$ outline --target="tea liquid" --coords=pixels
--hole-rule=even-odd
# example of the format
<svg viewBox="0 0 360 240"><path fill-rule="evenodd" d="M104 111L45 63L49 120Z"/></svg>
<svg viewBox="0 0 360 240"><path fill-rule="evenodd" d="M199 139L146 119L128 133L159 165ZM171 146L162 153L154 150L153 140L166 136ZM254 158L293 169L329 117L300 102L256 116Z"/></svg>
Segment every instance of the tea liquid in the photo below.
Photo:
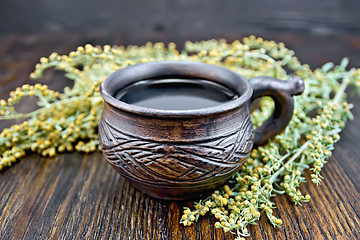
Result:
<svg viewBox="0 0 360 240"><path fill-rule="evenodd" d="M121 101L126 103L149 108L165 110L186 110L206 108L217 106L238 97L233 91L219 84L210 81L197 79L162 79L160 80L143 80L129 86L119 91L115 97Z"/></svg>

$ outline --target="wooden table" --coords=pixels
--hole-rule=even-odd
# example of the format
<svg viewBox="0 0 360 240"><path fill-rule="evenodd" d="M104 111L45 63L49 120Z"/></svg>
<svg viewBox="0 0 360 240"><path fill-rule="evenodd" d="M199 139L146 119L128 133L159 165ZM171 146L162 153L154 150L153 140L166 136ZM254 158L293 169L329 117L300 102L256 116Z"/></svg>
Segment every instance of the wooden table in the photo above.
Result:
<svg viewBox="0 0 360 240"><path fill-rule="evenodd" d="M54 158L45 158L35 154L30 154L12 167L0 173L0 239L7 239L233 239L231 235L214 228L215 218L207 216L191 227L179 226L183 206L191 206L191 201L161 201L145 195L134 188L110 167L102 157L101 152L90 154L70 153L58 155ZM250 227L251 239L360 239L360 193L360 158L360 99L354 96L351 100L355 105L353 111L355 120L347 124L332 156L322 172L324 177L320 187L309 182L301 185L301 192L312 195L312 201L296 208L287 196L278 196L273 199L278 207L275 211L276 216L283 219L284 228L273 228L263 215L258 225ZM90 34L68 33L66 34L33 34L4 36L0 38L0 99L7 98L9 92L22 84L32 82L28 76L41 56L47 56L54 51L64 54L85 43L100 44L142 44L146 41L166 41L174 40L180 43L186 39L197 40L188 35L181 39L173 39L166 34L152 35L141 34L132 38L123 34L88 33ZM319 36L280 34L263 34L263 38L283 41L290 48L294 49L302 62L308 62L313 69L328 61L339 62L342 57L349 56L351 66L360 66L360 36ZM44 76L43 83L49 84L50 88L59 90L69 83L60 73L48 71ZM213 36L215 38L224 37L230 40L239 39L246 35ZM9 125L9 122L0 122L0 130ZM30 107L25 103L20 107L25 109Z"/></svg>

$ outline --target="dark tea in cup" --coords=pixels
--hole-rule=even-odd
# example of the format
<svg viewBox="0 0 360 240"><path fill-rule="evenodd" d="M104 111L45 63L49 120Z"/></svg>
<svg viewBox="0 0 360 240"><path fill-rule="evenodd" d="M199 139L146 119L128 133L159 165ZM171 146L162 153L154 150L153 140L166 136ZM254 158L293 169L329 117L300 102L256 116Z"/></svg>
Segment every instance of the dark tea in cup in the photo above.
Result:
<svg viewBox="0 0 360 240"><path fill-rule="evenodd" d="M159 80L144 80L131 85L116 93L115 98L126 103L149 108L165 110L186 110L206 108L220 105L228 101L235 100L238 96L235 92L219 84L209 81L201 79L163 79Z"/></svg>

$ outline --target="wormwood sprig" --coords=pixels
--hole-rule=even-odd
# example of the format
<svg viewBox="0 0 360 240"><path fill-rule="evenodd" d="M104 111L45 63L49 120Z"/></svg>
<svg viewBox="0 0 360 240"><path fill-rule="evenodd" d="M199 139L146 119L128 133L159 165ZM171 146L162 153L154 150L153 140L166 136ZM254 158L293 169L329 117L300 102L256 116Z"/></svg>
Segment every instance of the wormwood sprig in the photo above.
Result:
<svg viewBox="0 0 360 240"><path fill-rule="evenodd" d="M308 65L300 63L292 50L287 49L283 44L251 36L229 44L224 40L212 40L193 43L186 41L185 48L179 52L173 42L166 47L163 43L148 43L143 46L103 46L105 47L87 45L65 55L61 56L56 53L51 54L49 58L42 58L31 75L32 79L38 79L46 69L51 68L65 72L66 76L75 82L72 88L66 87L63 93L49 90L46 85L37 84L33 86L25 85L10 93L10 99L0 101L0 120L27 118L24 122L5 129L0 134L0 170L7 167L30 151L37 152L45 156L54 156L57 152L72 151L92 152L99 148L97 129L103 104L98 88L103 78L115 70L140 62L166 60L178 60L197 61L224 66L249 78L261 75L266 75L286 79L291 75L298 75L305 80L305 93L295 97L295 109L293 118L283 133L272 140L266 145L253 150L239 173L226 185L217 190L208 198L195 204L195 210L186 208L180 222L187 227L209 212L217 218L216 227L235 234L239 240L249 235L248 224L254 224L264 213L274 226L282 226L282 220L274 216L272 209L276 207L270 198L278 194L287 194L294 203L299 205L310 200L310 196L300 192L299 185L305 181L304 172L307 168L311 173L313 183L319 184L322 178L321 170L330 156L336 142L340 139L339 135L347 120L352 118L350 110L353 106L347 102L346 88L350 85L355 85L355 92L360 93L360 69L346 69L349 60L345 59L337 66L329 62L321 68L312 71ZM251 114L255 126L259 125L272 113L273 105L271 99L265 98L261 101L260 108ZM16 112L15 105L25 97L38 97L38 109L28 113Z"/></svg>
<svg viewBox="0 0 360 240"><path fill-rule="evenodd" d="M231 62L242 65L239 69L232 69L250 77L262 74L286 78L291 74L297 74L305 80L306 85L304 94L295 97L295 109L293 118L284 132L271 141L265 146L253 150L250 157L237 175L230 183L214 193L210 198L195 204L195 210L185 209L181 221L186 226L190 225L205 213L210 212L218 221L214 224L218 228L222 228L225 232L229 231L237 235L237 240L249 235L247 226L256 222L263 211L274 226L282 226L282 221L273 215L274 204L270 198L277 194L287 194L296 205L310 200L310 196L299 191L300 182L305 182L304 171L308 169L313 172L311 176L314 183L319 184L322 177L320 172L330 156L336 142L340 139L339 134L344 126L347 119L353 119L350 110L352 105L347 103L345 91L349 85L355 85L358 92L360 69L345 70L349 60L344 59L339 66L329 63L318 69L311 71L307 65L301 65L291 50L287 50L283 45L264 41L260 38L249 37L244 39L243 44L252 50L240 51L240 59L231 58ZM258 125L266 119L272 112L272 102L268 99L264 99L261 104L261 108L252 114L254 124ZM199 52L206 48L211 49L215 43L202 42L191 45L191 49ZM251 51L251 56L245 51ZM223 63L227 63L228 57ZM247 68L244 72L241 68Z"/></svg>

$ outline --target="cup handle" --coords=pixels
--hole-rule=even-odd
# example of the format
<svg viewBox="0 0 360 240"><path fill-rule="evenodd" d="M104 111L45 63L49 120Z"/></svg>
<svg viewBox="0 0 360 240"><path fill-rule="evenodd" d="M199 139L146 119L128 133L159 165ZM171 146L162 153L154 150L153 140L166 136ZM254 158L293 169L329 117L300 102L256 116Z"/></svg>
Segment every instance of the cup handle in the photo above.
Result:
<svg viewBox="0 0 360 240"><path fill-rule="evenodd" d="M291 120L294 108L294 101L292 96L301 94L304 90L304 80L297 76L290 77L287 81L283 81L272 77L264 76L260 76L249 79L249 81L253 89L253 94L250 101L250 105L256 98L267 96L270 96L273 100L275 104L275 108L273 114L259 127L254 131L254 145L257 146L266 144L269 138L271 138L283 131L289 122Z"/></svg>

